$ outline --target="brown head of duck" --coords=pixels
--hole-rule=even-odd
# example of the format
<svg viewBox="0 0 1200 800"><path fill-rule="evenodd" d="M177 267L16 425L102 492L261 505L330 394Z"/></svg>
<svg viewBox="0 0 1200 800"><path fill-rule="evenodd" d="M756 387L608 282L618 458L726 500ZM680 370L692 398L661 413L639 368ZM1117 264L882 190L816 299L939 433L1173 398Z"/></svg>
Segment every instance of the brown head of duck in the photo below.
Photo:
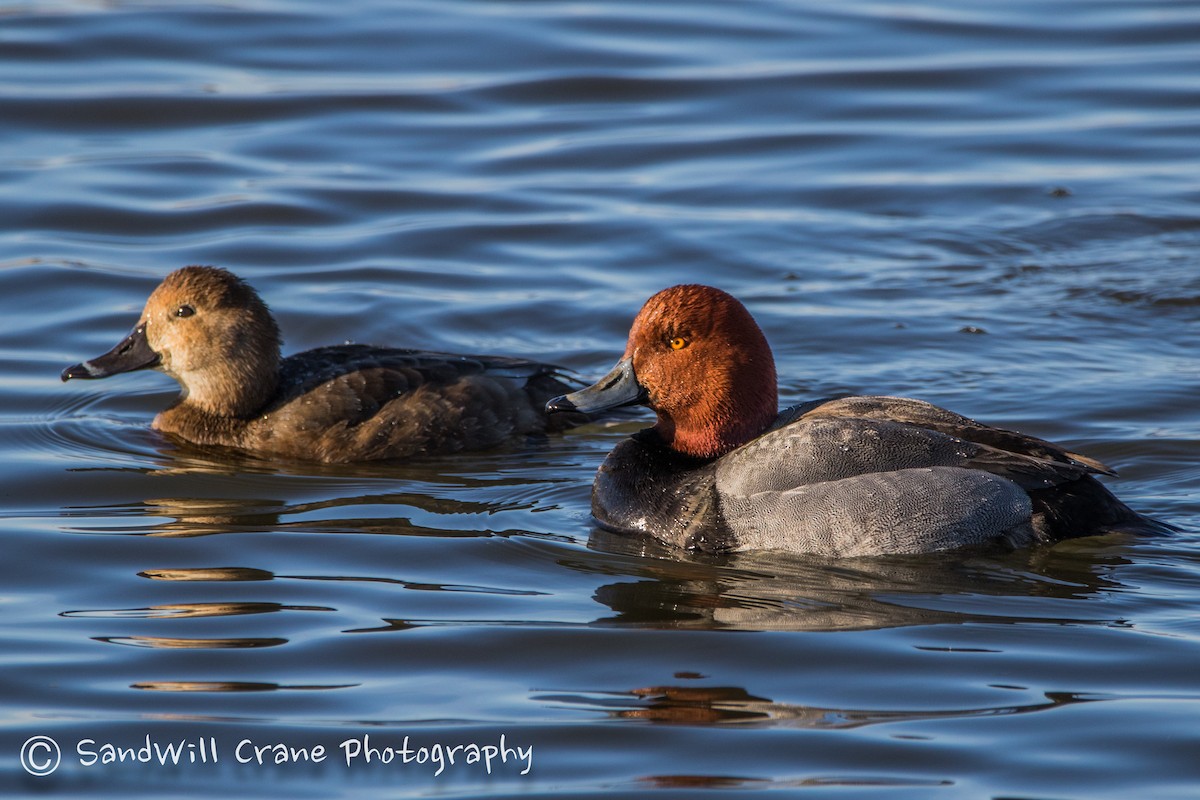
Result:
<svg viewBox="0 0 1200 800"><path fill-rule="evenodd" d="M107 353L64 369L61 380L105 378L115 374L153 368L176 378L183 390L177 403L156 418L156 428L173 409L184 405L215 417L247 419L259 412L273 396L277 388L281 340L279 330L269 310L253 288L228 270L205 266L188 266L170 273L150 295L135 329Z"/></svg>

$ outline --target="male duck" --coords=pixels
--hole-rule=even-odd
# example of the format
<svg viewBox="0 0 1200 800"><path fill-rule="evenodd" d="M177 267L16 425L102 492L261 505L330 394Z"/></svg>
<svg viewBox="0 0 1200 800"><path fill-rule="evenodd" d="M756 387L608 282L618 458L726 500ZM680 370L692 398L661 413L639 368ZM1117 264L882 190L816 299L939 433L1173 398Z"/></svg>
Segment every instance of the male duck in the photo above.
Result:
<svg viewBox="0 0 1200 800"><path fill-rule="evenodd" d="M1113 530L1159 530L1168 527L1136 515L1091 476L1114 473L1099 462L1034 437L987 426L922 401L904 398L851 396L805 403L778 413L775 363L764 335L743 305L728 293L706 286L681 284L650 297L634 321L622 361L594 386L549 401L548 410L589 413L633 404L647 405L658 414L657 424L620 443L602 464L593 487L592 510L602 526L623 533L649 535L671 545L708 552L775 549L837 557L930 552L1001 540L1015 546Z"/></svg>
<svg viewBox="0 0 1200 800"><path fill-rule="evenodd" d="M149 297L141 318L131 333L107 354L64 369L62 379L93 379L153 367L177 379L183 390L178 400L154 418L154 429L194 444L229 447L261 455L322 462L364 461L488 448L515 436L546 430L545 400L572 388L561 381L554 365L503 357L456 355L348 344L318 348L280 359L281 334L266 305L251 286L224 269L191 265L170 273Z"/></svg>

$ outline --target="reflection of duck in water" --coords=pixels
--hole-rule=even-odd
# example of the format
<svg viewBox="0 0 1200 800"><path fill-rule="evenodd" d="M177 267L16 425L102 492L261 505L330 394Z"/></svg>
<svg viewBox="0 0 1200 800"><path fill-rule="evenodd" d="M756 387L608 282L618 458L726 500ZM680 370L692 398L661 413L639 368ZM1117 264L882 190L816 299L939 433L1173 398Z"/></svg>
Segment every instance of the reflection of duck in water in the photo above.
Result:
<svg viewBox="0 0 1200 800"><path fill-rule="evenodd" d="M491 356L465 356L358 345L340 345L314 349L280 360L280 335L273 317L254 289L227 270L192 265L171 273L151 295L136 328L109 353L67 368L61 378L93 379L153 367L177 379L184 390L178 400L154 419L155 429L195 444L229 447L262 455L323 462L363 461L490 448L512 437L546 430L545 400L568 389L551 364Z"/></svg>
<svg viewBox="0 0 1200 800"><path fill-rule="evenodd" d="M626 691L607 691L548 694L539 699L560 704L597 708L614 719L630 719L670 725L741 725L801 728L849 729L878 724L917 720L949 719L1030 713L1101 700L1094 696L1084 696L1063 692L1048 692L1043 699L1016 705L975 707L939 710L919 710L889 709L884 710L828 708L780 702L752 694L742 687L680 684L642 687Z"/></svg>
<svg viewBox="0 0 1200 800"><path fill-rule="evenodd" d="M637 578L606 582L595 589L593 598L614 613L596 620L596 625L631 624L680 629L766 631L833 631L890 629L915 626L1035 622L1048 618L1084 624L1113 624L1121 615L1106 607L1082 601L1098 593L1123 588L1114 577L1127 562L1120 547L1100 539L1057 547L963 553L959 552L837 559L770 551L679 557L662 544L596 529L588 549L620 558L637 557ZM600 574L609 574L607 562L601 559Z"/></svg>
<svg viewBox="0 0 1200 800"><path fill-rule="evenodd" d="M743 305L727 293L706 286L686 285L666 289L649 299L634 321L623 359L594 386L550 401L549 409L589 413L634 404L647 405L658 414L657 425L620 443L602 464L593 488L593 513L604 527L627 534L646 534L672 545L709 552L775 549L835 556L921 553L999 541L1018 546L1116 530L1151 531L1166 527L1135 514L1091 476L1113 473L1103 464L1040 439L984 425L919 400L892 397L848 397L807 403L778 413L775 365L764 335Z"/></svg>
<svg viewBox="0 0 1200 800"><path fill-rule="evenodd" d="M409 491L402 493L355 495L292 503L281 500L246 498L151 498L138 503L100 507L138 515L146 520L135 531L144 536L176 538L204 536L216 534L291 530L318 531L325 534L346 533L445 535L457 537L495 535L485 527L475 531L439 527L440 518L452 515L458 523L470 514L484 519L499 511L515 507L511 502L444 498Z"/></svg>

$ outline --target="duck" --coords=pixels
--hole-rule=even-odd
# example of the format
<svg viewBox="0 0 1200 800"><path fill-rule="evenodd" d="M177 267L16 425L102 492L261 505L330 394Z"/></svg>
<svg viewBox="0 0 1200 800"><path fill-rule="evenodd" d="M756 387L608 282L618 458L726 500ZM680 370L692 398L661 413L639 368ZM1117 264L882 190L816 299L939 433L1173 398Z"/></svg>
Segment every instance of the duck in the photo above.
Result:
<svg viewBox="0 0 1200 800"><path fill-rule="evenodd" d="M602 462L592 486L592 514L601 527L617 534L651 537L669 546L706 553L777 550L832 558L916 554L995 544L1016 548L1111 531L1160 532L1171 527L1135 513L1095 478L1116 474L1101 462L1030 435L989 426L921 400L889 396L841 396L807 402L779 411L775 361L766 337L748 310L732 295L710 286L687 284L666 288L648 299L632 323L624 354L612 370L593 385L549 400L547 411L591 414L631 405L648 406L656 415L655 424L621 441Z"/></svg>
<svg viewBox="0 0 1200 800"><path fill-rule="evenodd" d="M513 438L568 427L546 415L546 400L573 388L563 371L555 365L510 357L461 355L355 344L324 346L281 358L282 334L268 307L253 287L231 272L219 267L194 265L171 271L151 294L134 329L106 354L65 368L60 379L100 379L131 371L155 369L177 380L182 390L176 401L155 416L152 427L169 438L204 447L228 448L258 456L329 463L387 460L492 448Z"/></svg>

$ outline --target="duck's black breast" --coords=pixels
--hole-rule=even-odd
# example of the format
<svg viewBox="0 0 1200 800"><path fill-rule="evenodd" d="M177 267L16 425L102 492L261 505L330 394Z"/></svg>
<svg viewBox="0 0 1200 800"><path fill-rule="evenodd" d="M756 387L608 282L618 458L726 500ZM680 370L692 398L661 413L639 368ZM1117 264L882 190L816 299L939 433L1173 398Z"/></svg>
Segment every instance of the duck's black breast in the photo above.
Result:
<svg viewBox="0 0 1200 800"><path fill-rule="evenodd" d="M598 471L593 487L592 502L593 517L606 528L619 533L650 536L670 545L709 552L718 552L731 549L734 543L731 533L722 521L715 491L715 470L713 462L684 456L662 445L653 431L645 430L623 441L608 455Z"/></svg>
<svg viewBox="0 0 1200 800"><path fill-rule="evenodd" d="M570 387L557 381L553 365L498 357L463 356L361 345L340 345L305 351L282 360L277 394L260 415L247 425L240 447L290 457L331 462L400 458L419 453L442 453L493 447L511 436L544 430L545 418L542 408L547 398Z"/></svg>

